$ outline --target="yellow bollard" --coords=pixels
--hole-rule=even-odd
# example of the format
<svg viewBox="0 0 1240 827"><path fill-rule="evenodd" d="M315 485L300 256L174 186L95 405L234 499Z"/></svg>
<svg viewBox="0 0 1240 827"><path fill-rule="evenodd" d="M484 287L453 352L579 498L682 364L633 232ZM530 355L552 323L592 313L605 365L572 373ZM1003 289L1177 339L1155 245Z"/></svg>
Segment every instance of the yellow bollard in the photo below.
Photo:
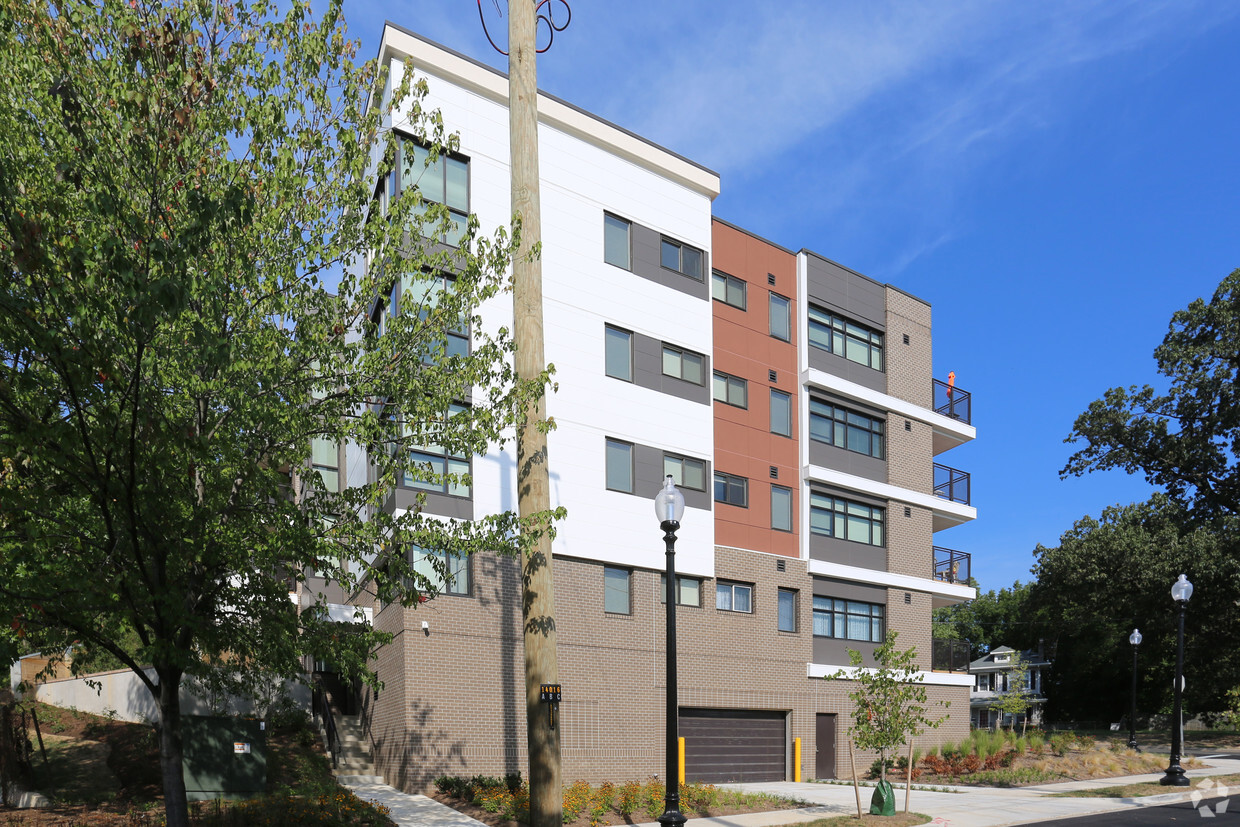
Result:
<svg viewBox="0 0 1240 827"><path fill-rule="evenodd" d="M802 755L802 745L800 737L794 737L794 782L800 783L802 779L801 759Z"/></svg>
<svg viewBox="0 0 1240 827"><path fill-rule="evenodd" d="M681 785L685 784L685 737L678 737L678 780Z"/></svg>

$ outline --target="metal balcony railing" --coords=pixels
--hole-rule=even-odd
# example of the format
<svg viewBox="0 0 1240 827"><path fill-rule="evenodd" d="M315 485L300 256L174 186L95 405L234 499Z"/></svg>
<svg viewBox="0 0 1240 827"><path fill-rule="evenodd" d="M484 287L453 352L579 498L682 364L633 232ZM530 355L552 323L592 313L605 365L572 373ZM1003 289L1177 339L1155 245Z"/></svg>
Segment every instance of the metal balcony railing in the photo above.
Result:
<svg viewBox="0 0 1240 827"><path fill-rule="evenodd" d="M942 547L934 547L934 579L951 584L967 584L971 577L971 554Z"/></svg>
<svg viewBox="0 0 1240 827"><path fill-rule="evenodd" d="M970 474L938 463L933 465L934 475L934 495L954 502L970 505Z"/></svg>
<svg viewBox="0 0 1240 827"><path fill-rule="evenodd" d="M970 661L970 645L968 641L940 639L932 639L932 670L936 671L959 672L968 672Z"/></svg>
<svg viewBox="0 0 1240 827"><path fill-rule="evenodd" d="M971 425L971 394L956 387L951 387L945 382L933 379L933 402L935 412Z"/></svg>

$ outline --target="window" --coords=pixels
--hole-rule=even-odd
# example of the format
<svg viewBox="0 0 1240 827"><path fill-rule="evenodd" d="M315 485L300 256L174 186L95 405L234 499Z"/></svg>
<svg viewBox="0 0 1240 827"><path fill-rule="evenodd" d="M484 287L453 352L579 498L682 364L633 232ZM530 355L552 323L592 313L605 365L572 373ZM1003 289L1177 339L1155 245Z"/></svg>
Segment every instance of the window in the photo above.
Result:
<svg viewBox="0 0 1240 827"><path fill-rule="evenodd" d="M771 525L773 529L784 531L792 531L792 490L781 486L771 485Z"/></svg>
<svg viewBox="0 0 1240 827"><path fill-rule="evenodd" d="M631 223L626 220L604 213L604 262L626 269L630 269L630 249Z"/></svg>
<svg viewBox="0 0 1240 827"><path fill-rule="evenodd" d="M797 632L797 591L780 588L778 592L778 630L782 632Z"/></svg>
<svg viewBox="0 0 1240 827"><path fill-rule="evenodd" d="M336 492L340 490L340 483L338 445L335 441L315 436L312 441L312 467L319 475L325 487L328 491Z"/></svg>
<svg viewBox="0 0 1240 827"><path fill-rule="evenodd" d="M607 325L605 329L605 375L627 381L633 381L632 333Z"/></svg>
<svg viewBox="0 0 1240 827"><path fill-rule="evenodd" d="M445 295L455 290L455 279L448 275L424 272L416 275L408 274L402 276L399 297L395 288L390 296L388 313L393 318L397 316L402 306L406 312L416 312L420 321L425 321L437 310ZM444 356L468 356L470 349L470 342L467 317L463 316L445 321L444 340Z"/></svg>
<svg viewBox="0 0 1240 827"><path fill-rule="evenodd" d="M747 408L747 381L715 370L713 377L713 399L741 408Z"/></svg>
<svg viewBox="0 0 1240 827"><path fill-rule="evenodd" d="M883 334L828 312L811 304L808 311L808 338L811 345L877 370L883 370Z"/></svg>
<svg viewBox="0 0 1240 827"><path fill-rule="evenodd" d="M880 459L885 459L885 423L881 420L810 397L810 439Z"/></svg>
<svg viewBox="0 0 1240 827"><path fill-rule="evenodd" d="M430 203L441 204L447 207L452 228L441 240L453 246L458 246L465 233L469 211L469 166L467 160L451 156L441 151L432 162L429 149L407 137L402 143L404 156L401 171L400 187L402 192L418 189L425 204L415 210L415 214L425 214Z"/></svg>
<svg viewBox="0 0 1240 827"><path fill-rule="evenodd" d="M680 379L698 385L703 385L703 374L704 356L668 345L664 345L662 352L662 370L665 375Z"/></svg>
<svg viewBox="0 0 1240 827"><path fill-rule="evenodd" d="M791 399L790 394L771 388L770 395L770 432L784 436L791 436Z"/></svg>
<svg viewBox="0 0 1240 827"><path fill-rule="evenodd" d="M813 632L815 636L881 643L885 638L884 623L885 609L883 605L814 595L813 601Z"/></svg>
<svg viewBox="0 0 1240 827"><path fill-rule="evenodd" d="M702 269L703 255L701 251L697 249L664 237L661 244L661 263L664 268L670 269L700 281L703 277Z"/></svg>
<svg viewBox="0 0 1240 827"><path fill-rule="evenodd" d="M747 507L747 478L716 472L714 476L714 501L743 507Z"/></svg>
<svg viewBox="0 0 1240 827"><path fill-rule="evenodd" d="M705 481L706 463L701 460L672 455L664 455L664 476L671 476L675 484L682 487L705 492Z"/></svg>
<svg viewBox="0 0 1240 827"><path fill-rule="evenodd" d="M678 584L677 605L701 606L701 579L677 575L676 579ZM662 574L660 580L660 601L666 604L666 575Z"/></svg>
<svg viewBox="0 0 1240 827"><path fill-rule="evenodd" d="M724 581L718 581L716 588L716 606L717 610L748 613L752 612L751 600L752 596L752 586Z"/></svg>
<svg viewBox="0 0 1240 827"><path fill-rule="evenodd" d="M409 446L411 465L404 473L403 483L406 487L467 498L472 493L467 479L450 480L448 476L467 477L470 471L470 464L468 456L429 441L425 444L413 444ZM448 420L458 416L468 416L466 405L452 403L445 417L439 417L423 425L422 438L433 437L437 424L446 430ZM403 425L406 437L413 436L407 422Z"/></svg>
<svg viewBox="0 0 1240 827"><path fill-rule="evenodd" d="M430 551L414 546L409 550L409 561L415 572L427 578L438 593L443 594L468 595L470 591L469 564L468 556L453 554L442 551Z"/></svg>
<svg viewBox="0 0 1240 827"><path fill-rule="evenodd" d="M790 300L775 293L769 293L769 319L770 335L784 341L790 341Z"/></svg>
<svg viewBox="0 0 1240 827"><path fill-rule="evenodd" d="M609 567L604 567L604 609L606 613L623 614L631 614L630 588L631 572L625 569Z"/></svg>
<svg viewBox="0 0 1240 827"><path fill-rule="evenodd" d="M812 491L810 495L811 505L810 533L879 546L884 544L883 533L884 509Z"/></svg>
<svg viewBox="0 0 1240 827"><path fill-rule="evenodd" d="M712 272L712 295L714 299L745 311L747 305L746 296L747 286L745 281L716 270Z"/></svg>
<svg viewBox="0 0 1240 827"><path fill-rule="evenodd" d="M606 468L606 488L611 490L629 493L633 493L633 444L607 439L605 460Z"/></svg>

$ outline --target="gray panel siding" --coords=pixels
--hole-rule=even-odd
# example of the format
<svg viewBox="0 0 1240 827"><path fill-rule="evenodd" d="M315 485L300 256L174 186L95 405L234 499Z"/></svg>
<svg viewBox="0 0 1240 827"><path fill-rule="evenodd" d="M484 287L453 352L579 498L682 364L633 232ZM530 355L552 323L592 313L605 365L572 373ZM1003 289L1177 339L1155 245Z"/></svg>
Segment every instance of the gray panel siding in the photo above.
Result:
<svg viewBox="0 0 1240 827"><path fill-rule="evenodd" d="M860 364L813 346L808 346L808 364L812 367L882 393L887 393L887 382L885 373Z"/></svg>
<svg viewBox="0 0 1240 827"><path fill-rule="evenodd" d="M638 386L654 390L704 405L710 405L712 401L710 381L712 374L709 355L703 354L703 384L699 385L666 375L662 372L662 358L663 344L660 340L633 332L633 380Z"/></svg>
<svg viewBox="0 0 1240 827"><path fill-rule="evenodd" d="M810 555L812 559L881 571L887 571L887 551L885 547L874 546L863 543L815 534L810 534Z"/></svg>
<svg viewBox="0 0 1240 827"><path fill-rule="evenodd" d="M851 474L876 481L886 483L888 478L886 461L811 439L809 443L809 456L811 464Z"/></svg>
<svg viewBox="0 0 1240 827"><path fill-rule="evenodd" d="M646 445L634 444L634 462L635 472L634 495L652 501L664 485L664 450ZM695 459L702 459L706 466L704 477L707 487L707 491L699 491L682 486L678 487L684 496L686 507L708 510L712 507L713 493L710 488L713 474L710 460L699 457L689 457Z"/></svg>
<svg viewBox="0 0 1240 827"><path fill-rule="evenodd" d="M839 312L879 331L886 331L886 291L882 284L812 254L807 254L807 292L811 302Z"/></svg>
<svg viewBox="0 0 1240 827"><path fill-rule="evenodd" d="M418 495L425 495L422 512L436 515L465 520L474 520L474 506L472 498L459 497L398 486L387 498L383 509L390 513L396 509L414 510L418 508Z"/></svg>
<svg viewBox="0 0 1240 827"><path fill-rule="evenodd" d="M710 287L706 274L710 274L709 254L703 250L703 277L700 281L688 276L662 267L661 262L661 233L633 222L631 228L631 263L632 272L641 277L686 294L710 302Z"/></svg>
<svg viewBox="0 0 1240 827"><path fill-rule="evenodd" d="M813 591L814 595L881 604L885 604L887 600L887 588L880 586L871 586L855 582L823 577L813 577Z"/></svg>
<svg viewBox="0 0 1240 827"><path fill-rule="evenodd" d="M822 637L813 637L813 662L818 664L837 665L848 665L850 661L847 650L852 649L862 653L864 666L877 666L873 654L879 644Z"/></svg>

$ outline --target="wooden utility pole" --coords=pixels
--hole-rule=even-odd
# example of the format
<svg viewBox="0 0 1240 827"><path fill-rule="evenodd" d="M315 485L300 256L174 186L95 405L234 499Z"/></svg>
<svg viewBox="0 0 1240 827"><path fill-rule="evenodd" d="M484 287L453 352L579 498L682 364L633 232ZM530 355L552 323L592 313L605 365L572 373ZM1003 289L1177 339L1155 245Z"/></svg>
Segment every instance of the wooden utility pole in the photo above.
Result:
<svg viewBox="0 0 1240 827"><path fill-rule="evenodd" d="M521 237L514 263L514 299L515 367L519 380L535 380L545 368L541 262L534 252L541 239L537 121L536 0L509 0L509 26L510 146L512 179L511 210L521 218ZM527 549L522 559L527 738L530 784L530 818L532 827L557 827L562 824L562 786L559 730L553 727L550 707L540 702L540 686L558 683L551 538L541 529L536 544ZM547 435L537 427L546 419L546 397L542 395L527 407L518 431L517 450L518 510L525 526L533 515L550 511Z"/></svg>

